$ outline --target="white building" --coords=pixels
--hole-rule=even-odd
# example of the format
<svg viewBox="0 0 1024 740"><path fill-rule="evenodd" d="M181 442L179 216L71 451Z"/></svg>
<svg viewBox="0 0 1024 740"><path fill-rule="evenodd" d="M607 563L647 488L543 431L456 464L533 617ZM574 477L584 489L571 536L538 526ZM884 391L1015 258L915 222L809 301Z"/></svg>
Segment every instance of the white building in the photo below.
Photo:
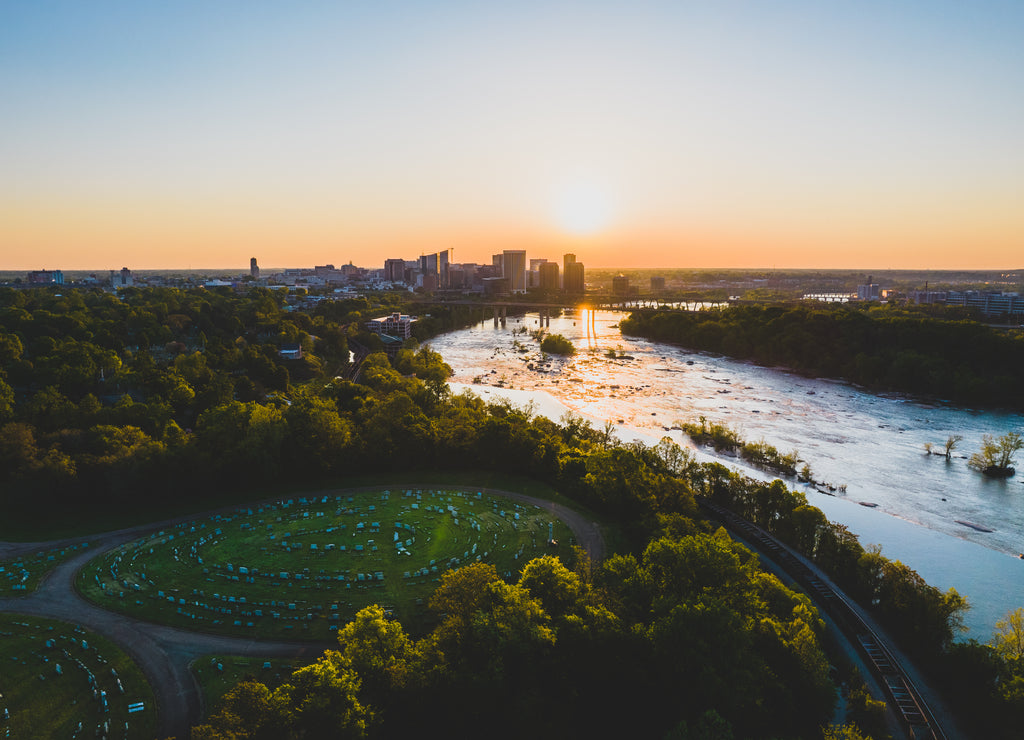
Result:
<svg viewBox="0 0 1024 740"><path fill-rule="evenodd" d="M374 333L383 334L404 339L411 337L411 325L414 321L409 315L405 315L398 313L393 313L388 316L371 319L365 323L366 329Z"/></svg>

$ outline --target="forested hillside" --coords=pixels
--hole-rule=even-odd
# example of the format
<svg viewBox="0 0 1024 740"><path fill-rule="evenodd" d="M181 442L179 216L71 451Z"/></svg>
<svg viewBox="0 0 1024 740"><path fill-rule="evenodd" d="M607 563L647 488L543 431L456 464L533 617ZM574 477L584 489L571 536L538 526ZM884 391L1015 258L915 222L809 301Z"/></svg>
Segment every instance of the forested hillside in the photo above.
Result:
<svg viewBox="0 0 1024 740"><path fill-rule="evenodd" d="M245 294L153 290L128 292L121 298L98 292L0 291L0 502L7 527L80 518L101 527L114 514L158 511L166 500L196 512L210 507L211 495L238 502L305 485L343 485L350 476L366 472L505 471L541 480L609 522L621 533L620 553L593 570L585 563L539 562L507 582L485 568L457 572L433 598L437 622L431 633L401 636L402 628L369 612L348 629L369 641L299 672L273 695L252 685L237 697L256 724L231 730L214 723L206 737L281 737L279 721L310 738L326 726L386 737L410 735L425 722L444 722L454 736L475 735L575 735L584 732L695 737L815 737L833 705L817 615L807 602L758 569L756 560L698 514L697 495L728 506L804 552L875 613L923 663L951 680L951 695L966 696L988 731L1019 715L1020 666L985 645L953 646L963 600L953 591L941 593L908 568L872 552L780 481L769 484L747 479L716 464L699 464L668 439L654 447L621 443L575 416L555 422L518 408L448 391L448 366L429 347L367 357L359 383L339 377L357 329L324 314L287 311L279 295L257 289ZM282 360L277 348L288 341L308 350L303 361ZM342 320L369 307L334 307Z"/></svg>

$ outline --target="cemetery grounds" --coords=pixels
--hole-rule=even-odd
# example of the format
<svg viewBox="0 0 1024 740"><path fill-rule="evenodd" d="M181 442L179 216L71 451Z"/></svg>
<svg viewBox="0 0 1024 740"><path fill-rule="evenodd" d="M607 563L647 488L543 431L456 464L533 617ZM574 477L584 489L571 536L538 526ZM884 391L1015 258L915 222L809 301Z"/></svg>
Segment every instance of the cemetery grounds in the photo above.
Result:
<svg viewBox="0 0 1024 740"><path fill-rule="evenodd" d="M0 597L20 595L34 591L41 579L57 565L73 555L82 548L88 547L87 541L0 561Z"/></svg>
<svg viewBox="0 0 1024 740"><path fill-rule="evenodd" d="M413 632L430 622L426 604L444 572L475 562L491 562L503 577L514 578L529 559L549 553L566 557L574 542L570 528L542 508L473 488L405 486L281 499L181 523L117 548L81 568L77 586L82 595L100 606L144 620L194 630L255 638L327 641L363 607L378 603Z"/></svg>
<svg viewBox="0 0 1024 740"><path fill-rule="evenodd" d="M7 737L28 738L60 737L69 738L104 737L149 740L157 735L157 719L154 695L142 672L128 656L110 642L78 626L54 620L6 613L0 615L0 639L4 645L0 666L0 727Z"/></svg>

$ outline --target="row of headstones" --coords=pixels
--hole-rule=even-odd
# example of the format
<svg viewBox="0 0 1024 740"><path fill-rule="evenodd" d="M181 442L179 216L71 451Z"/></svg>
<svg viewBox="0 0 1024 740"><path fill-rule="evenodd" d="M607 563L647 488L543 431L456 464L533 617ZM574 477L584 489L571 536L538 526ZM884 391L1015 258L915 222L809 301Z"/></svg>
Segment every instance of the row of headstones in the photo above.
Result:
<svg viewBox="0 0 1024 740"><path fill-rule="evenodd" d="M55 561L58 556L62 558L67 556L69 550L76 551L80 547L85 548L89 547L89 542L81 542L59 551L55 548L42 553L37 553L35 557L28 560L24 558L19 558L6 565L0 565L0 573L9 581L18 580L10 585L10 591L28 591L28 586L24 583L33 575L29 569Z"/></svg>
<svg viewBox="0 0 1024 740"><path fill-rule="evenodd" d="M45 641L45 646L50 649L60 649L65 658L78 666L85 674L94 699L103 713L109 712L109 703L107 697L107 691L101 688L96 676L92 671L79 657L71 655L66 648L59 648L55 639L51 638ZM80 645L83 650L92 650L96 655L97 661L102 664L108 663L94 647L90 648L87 640L60 635L60 638L66 640L77 647ZM123 696L125 692L122 682L115 669L111 667L110 672L119 693ZM96 726L96 734L104 736L109 732L109 719ZM55 662L54 669L55 674L59 676L63 675L63 670L61 664ZM79 722L78 727L71 737L76 737L83 728L83 723ZM46 656L39 656L48 664L49 660ZM124 727L127 734L129 724L125 722ZM40 679L45 680L44 676L40 673ZM76 631L80 631L80 627L76 627Z"/></svg>

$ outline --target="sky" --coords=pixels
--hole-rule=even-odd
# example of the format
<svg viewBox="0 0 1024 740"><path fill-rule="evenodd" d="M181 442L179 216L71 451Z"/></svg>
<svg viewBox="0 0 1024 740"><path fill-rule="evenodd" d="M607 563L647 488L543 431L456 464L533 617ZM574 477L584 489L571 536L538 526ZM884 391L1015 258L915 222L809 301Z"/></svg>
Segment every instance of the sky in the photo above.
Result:
<svg viewBox="0 0 1024 740"><path fill-rule="evenodd" d="M453 248L454 262L485 262L502 249L526 249L529 258L573 253L592 267L705 267L995 269L1024 267L1024 2L929 0L644 2L423 2L47 1L0 0L0 269L247 268L251 256L263 266L361 265Z"/></svg>

